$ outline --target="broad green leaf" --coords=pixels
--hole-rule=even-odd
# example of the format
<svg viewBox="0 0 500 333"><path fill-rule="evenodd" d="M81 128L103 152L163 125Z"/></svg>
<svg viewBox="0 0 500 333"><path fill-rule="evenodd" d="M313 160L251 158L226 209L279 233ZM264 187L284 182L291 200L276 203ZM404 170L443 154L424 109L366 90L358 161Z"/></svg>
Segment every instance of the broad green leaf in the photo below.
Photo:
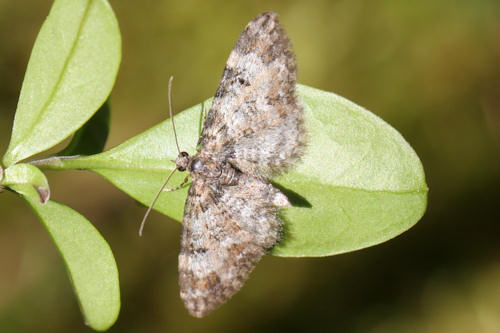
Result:
<svg viewBox="0 0 500 333"><path fill-rule="evenodd" d="M417 155L400 134L377 116L349 101L334 94L299 85L298 94L302 101L309 138L307 150L300 163L290 171L273 180L291 199L293 207L282 211L285 222L285 234L282 242L274 248L273 253L282 256L326 256L355 250L380 243L394 237L408 229L420 219L426 209L427 191L423 169ZM90 157L58 162L57 168L86 168L96 171L143 204L148 205L164 179L175 166L173 162L177 154L170 121L166 121L105 153ZM181 149L193 154L198 137L201 106L196 106L176 115L175 120ZM155 209L177 220L181 220L187 191L187 186L181 190L162 194ZM170 186L175 186L183 180L185 174L177 173Z"/></svg>
<svg viewBox="0 0 500 333"><path fill-rule="evenodd" d="M109 133L110 111L109 102L105 102L100 108L74 135L68 146L63 150L57 154L58 156L81 155L90 155L99 153L103 151Z"/></svg>
<svg viewBox="0 0 500 333"><path fill-rule="evenodd" d="M28 164L17 164L11 166L4 170L4 176L0 183L0 185L9 187L14 190L28 187L33 189L35 191L26 191L23 195L31 195L33 200L38 200L42 203L48 202L50 195L50 190L48 182L44 174L36 167Z"/></svg>
<svg viewBox="0 0 500 333"><path fill-rule="evenodd" d="M49 15L43 25L37 38L29 61L16 112L11 141L3 159L4 165L9 166L19 161L52 147L72 134L90 118L104 102L109 94L114 83L121 57L121 43L119 29L114 13L106 0L55 0Z"/></svg>
<svg viewBox="0 0 500 333"><path fill-rule="evenodd" d="M300 164L290 172L274 180L286 188L299 194L307 200L312 207L293 207L282 212L286 222L284 240L273 250L274 254L282 256L323 256L352 251L380 243L392 238L412 227L422 216L426 208L428 190L422 165L415 152L397 131L374 114L339 96L301 85L299 92L305 108L306 126L309 132L308 150Z"/></svg>
<svg viewBox="0 0 500 333"><path fill-rule="evenodd" d="M81 309L87 324L95 330L106 330L116 321L120 308L120 298L118 272L114 258L109 246L100 234L88 220L73 209L53 201L49 201L45 204L41 204L38 200L34 200L28 195L24 197L42 221L62 256L66 265L74 289L78 298ZM24 194L22 189L16 189Z"/></svg>

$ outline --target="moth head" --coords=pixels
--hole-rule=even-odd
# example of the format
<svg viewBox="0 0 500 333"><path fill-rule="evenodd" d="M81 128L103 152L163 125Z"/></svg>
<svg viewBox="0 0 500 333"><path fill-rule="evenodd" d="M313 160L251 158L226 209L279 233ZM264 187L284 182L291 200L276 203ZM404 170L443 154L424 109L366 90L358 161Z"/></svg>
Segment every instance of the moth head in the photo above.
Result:
<svg viewBox="0 0 500 333"><path fill-rule="evenodd" d="M180 152L175 162L179 171L185 171L188 167L190 160L191 159L188 153L183 151L184 152Z"/></svg>

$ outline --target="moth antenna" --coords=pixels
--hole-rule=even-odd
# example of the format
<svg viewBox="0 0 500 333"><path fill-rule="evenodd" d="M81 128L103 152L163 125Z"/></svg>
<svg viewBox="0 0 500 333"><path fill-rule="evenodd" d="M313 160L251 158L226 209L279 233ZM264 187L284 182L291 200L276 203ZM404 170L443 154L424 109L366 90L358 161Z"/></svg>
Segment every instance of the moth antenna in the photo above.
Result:
<svg viewBox="0 0 500 333"><path fill-rule="evenodd" d="M158 199L160 195L166 186L170 179L177 169L176 167L169 175L154 198L152 202L148 208L142 220L139 231L139 236L142 236L143 229L148 216L150 213L154 205Z"/></svg>
<svg viewBox="0 0 500 333"><path fill-rule="evenodd" d="M170 118L171 118L174 135L176 145L179 153L180 153L180 149L179 147L177 135L174 121L173 116L172 106L171 99L171 90L172 86L173 76L170 76L168 87L168 99Z"/></svg>

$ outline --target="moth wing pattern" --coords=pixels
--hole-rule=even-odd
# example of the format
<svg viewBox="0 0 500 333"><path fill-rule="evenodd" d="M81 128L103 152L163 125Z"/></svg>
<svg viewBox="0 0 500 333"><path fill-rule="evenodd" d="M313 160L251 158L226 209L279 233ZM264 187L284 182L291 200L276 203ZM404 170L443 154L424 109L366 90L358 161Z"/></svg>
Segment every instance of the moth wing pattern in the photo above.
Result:
<svg viewBox="0 0 500 333"><path fill-rule="evenodd" d="M268 182L268 177L284 170L300 157L304 148L305 134L303 123L302 109L295 94L296 76L296 65L290 42L278 21L277 13L267 12L258 16L248 24L239 38L227 62L222 79L205 122L199 144L202 150L185 164L191 173L192 182L185 205L179 262L179 281L181 296L188 311L196 317L202 317L226 301L241 288L258 260L279 241L282 225L277 213L278 208L291 205L286 196ZM177 159L186 161L186 156Z"/></svg>
<svg viewBox="0 0 500 333"><path fill-rule="evenodd" d="M208 154L217 154L221 160L226 160L243 172L267 177L284 170L299 158L302 153L306 137L303 125L302 109L295 94L296 78L296 64L290 41L279 23L277 13L267 12L259 15L247 25L237 41L227 61L222 78L206 120L200 140L201 148Z"/></svg>
<svg viewBox="0 0 500 333"><path fill-rule="evenodd" d="M180 254L179 255L179 276L180 294L188 310L193 316L202 317L226 301L241 288L257 261L278 241L281 229L281 223L276 213L276 206L285 205L289 202L284 195L264 180L240 173L237 184L230 186L224 186L205 178L193 178L186 203Z"/></svg>

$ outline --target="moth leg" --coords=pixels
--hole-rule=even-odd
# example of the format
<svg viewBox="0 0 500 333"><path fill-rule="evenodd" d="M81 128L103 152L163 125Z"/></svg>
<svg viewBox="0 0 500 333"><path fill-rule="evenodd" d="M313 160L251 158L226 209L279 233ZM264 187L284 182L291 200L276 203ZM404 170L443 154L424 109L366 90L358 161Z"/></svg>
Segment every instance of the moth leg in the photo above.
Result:
<svg viewBox="0 0 500 333"><path fill-rule="evenodd" d="M189 174L188 176L186 176L182 183L177 186L176 187L163 189L163 192L168 192L175 191L183 187L187 182L189 178Z"/></svg>
<svg viewBox="0 0 500 333"><path fill-rule="evenodd" d="M203 126L205 124L207 116L206 107L205 109L205 105L203 102L202 107L203 122ZM201 130L200 132L200 137L201 135Z"/></svg>
<svg viewBox="0 0 500 333"><path fill-rule="evenodd" d="M201 138L205 122L206 122L207 113L206 111L205 104L203 101L201 104L202 111L200 119L199 130L199 134L198 143L196 149L198 153L201 151Z"/></svg>
<svg viewBox="0 0 500 333"><path fill-rule="evenodd" d="M205 104L203 101L201 104L201 112L199 126L199 137L201 137L203 130L206 119L206 111Z"/></svg>

